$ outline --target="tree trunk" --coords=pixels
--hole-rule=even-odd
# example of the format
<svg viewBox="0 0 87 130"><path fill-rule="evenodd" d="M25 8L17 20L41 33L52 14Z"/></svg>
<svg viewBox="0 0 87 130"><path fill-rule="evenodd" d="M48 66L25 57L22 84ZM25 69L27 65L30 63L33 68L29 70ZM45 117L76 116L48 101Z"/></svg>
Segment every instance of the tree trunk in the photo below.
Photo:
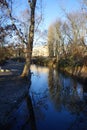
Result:
<svg viewBox="0 0 87 130"><path fill-rule="evenodd" d="M30 69L31 59L33 46L34 34L35 20L35 10L36 4L36 0L31 0L27 1L29 2L31 12L30 21L29 34L28 44L26 46L26 50L25 54L26 52L25 57L26 60L23 71L21 75L21 77L28 77L29 71Z"/></svg>

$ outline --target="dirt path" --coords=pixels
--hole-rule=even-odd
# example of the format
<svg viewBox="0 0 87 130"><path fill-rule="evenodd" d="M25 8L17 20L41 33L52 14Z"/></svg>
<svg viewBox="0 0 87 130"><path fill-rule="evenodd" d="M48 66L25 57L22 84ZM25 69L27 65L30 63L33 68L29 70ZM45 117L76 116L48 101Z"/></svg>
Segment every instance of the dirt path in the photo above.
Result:
<svg viewBox="0 0 87 130"><path fill-rule="evenodd" d="M21 72L23 68L23 63L20 63L12 61L9 60L7 64L1 67L4 69L8 69L12 72L5 73L7 72L1 73L0 74L0 127L1 127L9 120L10 116L10 115L17 107L23 99L28 91L29 81L24 80L17 77L19 75L20 75Z"/></svg>

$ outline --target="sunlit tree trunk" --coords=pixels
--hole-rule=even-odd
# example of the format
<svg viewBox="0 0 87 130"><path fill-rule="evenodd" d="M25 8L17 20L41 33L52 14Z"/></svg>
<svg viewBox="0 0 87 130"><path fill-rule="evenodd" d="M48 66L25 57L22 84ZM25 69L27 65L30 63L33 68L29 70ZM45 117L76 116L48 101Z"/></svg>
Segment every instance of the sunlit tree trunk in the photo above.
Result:
<svg viewBox="0 0 87 130"><path fill-rule="evenodd" d="M30 21L29 33L29 37L28 44L26 46L26 55L25 56L26 60L23 71L21 75L21 77L27 77L29 73L30 66L31 62L32 50L33 46L34 34L35 20L35 10L36 4L36 0L28 0L30 7L31 12Z"/></svg>

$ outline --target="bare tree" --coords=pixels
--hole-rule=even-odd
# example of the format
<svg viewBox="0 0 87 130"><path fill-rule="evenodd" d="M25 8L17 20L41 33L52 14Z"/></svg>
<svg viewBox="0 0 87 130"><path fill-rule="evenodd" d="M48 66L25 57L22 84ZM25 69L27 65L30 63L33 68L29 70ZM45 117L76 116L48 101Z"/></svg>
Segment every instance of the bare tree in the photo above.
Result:
<svg viewBox="0 0 87 130"><path fill-rule="evenodd" d="M30 17L30 22L29 33L29 37L28 44L26 46L26 61L23 72L22 72L21 76L24 77L28 76L31 62L32 51L33 45L34 35L35 21L35 10L36 4L36 0L31 0L33 1L29 0L28 2L29 2L31 14Z"/></svg>
<svg viewBox="0 0 87 130"><path fill-rule="evenodd" d="M31 59L33 45L34 37L35 22L35 14L36 2L38 1L34 0L28 0L28 1L30 8L30 21L28 21L29 26L29 30L28 41L24 38L22 33L21 30L21 28L20 30L16 24L15 25L15 20L17 23L17 21L12 15L12 9L11 11L12 7L11 9L12 6L10 8L11 3L12 4L12 0L9 1L5 0L4 1L0 0L0 8L1 6L6 7L7 11L8 9L8 14L12 23L13 24L9 26L12 27L11 29L15 30L16 34L18 35L22 42L26 44L26 48L25 57L26 60L25 65L23 71L21 75L21 77L25 77L28 76L30 67Z"/></svg>
<svg viewBox="0 0 87 130"><path fill-rule="evenodd" d="M53 25L51 25L48 30L48 46L49 52L49 56L52 57L54 56L54 29Z"/></svg>
<svg viewBox="0 0 87 130"><path fill-rule="evenodd" d="M81 0L82 2L82 10L83 10L87 11L87 0Z"/></svg>
<svg viewBox="0 0 87 130"><path fill-rule="evenodd" d="M54 34L55 38L55 51L57 58L57 62L64 53L65 55L64 43L65 37L63 27L63 23L64 25L63 21L62 21L58 19L54 24L55 33L54 31L55 35Z"/></svg>

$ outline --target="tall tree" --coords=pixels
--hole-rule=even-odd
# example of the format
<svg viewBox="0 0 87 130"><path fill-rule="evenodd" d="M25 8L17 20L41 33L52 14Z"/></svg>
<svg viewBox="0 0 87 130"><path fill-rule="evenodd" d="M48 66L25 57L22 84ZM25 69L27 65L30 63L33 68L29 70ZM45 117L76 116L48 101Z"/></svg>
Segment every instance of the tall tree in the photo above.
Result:
<svg viewBox="0 0 87 130"><path fill-rule="evenodd" d="M26 57L25 55L26 60L24 68L22 73L21 76L24 77L28 76L31 62L32 51L34 38L34 34L35 22L35 13L36 1L38 0L28 0L28 2L30 6L30 14L31 12L30 17L30 22L29 33L29 37L28 42L26 46Z"/></svg>
<svg viewBox="0 0 87 130"><path fill-rule="evenodd" d="M53 25L51 25L48 30L48 44L49 56L52 57L54 56L54 29Z"/></svg>
<svg viewBox="0 0 87 130"><path fill-rule="evenodd" d="M6 28L8 27L8 29L13 30L15 31L16 35L20 38L22 43L25 43L26 47L25 52L25 58L26 60L23 71L21 75L21 77L25 77L28 76L30 67L31 59L33 44L34 38L35 22L35 12L36 4L37 0L28 0L29 5L30 9L30 18L28 22L29 27L29 31L27 32L29 32L27 37L29 38L26 38L26 35L24 36L22 31L23 27L23 23L24 25L23 21L21 24L19 23L19 25L18 27L18 22L20 22L20 21L17 20L19 19L14 18L12 14L12 6L14 6L13 1L11 0L0 0L0 7L4 7L6 8L8 13L8 17L10 18L10 22L7 22L12 24L8 26ZM21 30L20 25L22 28ZM3 15L3 12L2 13ZM4 26L5 28L5 25Z"/></svg>

